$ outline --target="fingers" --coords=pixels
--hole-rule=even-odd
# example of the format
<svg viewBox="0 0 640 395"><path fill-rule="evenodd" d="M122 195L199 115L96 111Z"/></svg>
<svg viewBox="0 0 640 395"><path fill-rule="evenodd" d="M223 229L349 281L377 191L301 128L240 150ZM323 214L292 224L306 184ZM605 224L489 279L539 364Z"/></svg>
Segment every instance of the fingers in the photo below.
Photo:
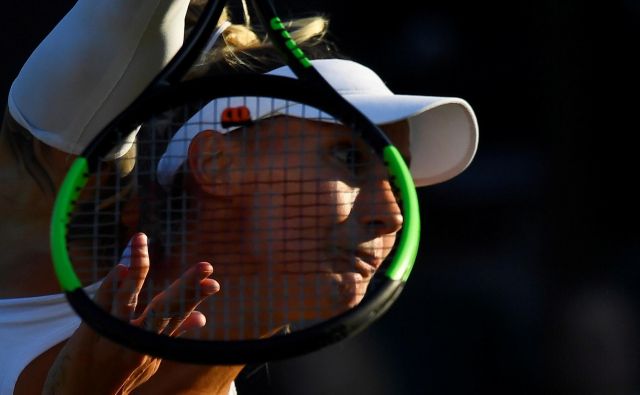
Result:
<svg viewBox="0 0 640 395"><path fill-rule="evenodd" d="M131 238L131 254L130 265L127 269L126 275L115 292L114 301L111 312L114 316L124 320L128 320L132 317L138 302L138 295L143 285L149 270L150 265L147 240L146 234L138 233Z"/></svg>
<svg viewBox="0 0 640 395"><path fill-rule="evenodd" d="M95 303L107 311L112 310L113 294L113 290L117 288L120 281L123 279L127 272L127 268L123 265L119 264L114 267L107 275L97 291L95 297Z"/></svg>
<svg viewBox="0 0 640 395"><path fill-rule="evenodd" d="M195 309L176 329L174 333L176 336L180 336L184 333L191 330L204 327L206 323L206 319L205 315Z"/></svg>
<svg viewBox="0 0 640 395"><path fill-rule="evenodd" d="M138 296L142 289L150 268L147 237L141 232L132 237L130 244L131 257L129 267L119 264L108 274L96 295L96 302L106 309L111 311L112 315L149 331L171 335L204 326L206 320L203 314L194 311L197 306L206 298L219 291L220 286L217 281L209 277L213 272L213 267L207 262L201 262L192 266L168 287L153 298L138 318L132 319L138 303Z"/></svg>
<svg viewBox="0 0 640 395"><path fill-rule="evenodd" d="M206 320L202 314L193 310L205 299L220 290L219 282L207 277L213 273L213 267L208 262L200 262L190 268L178 279L171 284L166 290L155 296L143 313L138 319L132 320L132 323L147 330L172 335L190 329L203 326Z"/></svg>
<svg viewBox="0 0 640 395"><path fill-rule="evenodd" d="M142 321L141 326L144 330L155 332L161 332L168 324L171 318L170 317L166 318L163 316L166 314L160 314L155 311L151 306L145 310Z"/></svg>

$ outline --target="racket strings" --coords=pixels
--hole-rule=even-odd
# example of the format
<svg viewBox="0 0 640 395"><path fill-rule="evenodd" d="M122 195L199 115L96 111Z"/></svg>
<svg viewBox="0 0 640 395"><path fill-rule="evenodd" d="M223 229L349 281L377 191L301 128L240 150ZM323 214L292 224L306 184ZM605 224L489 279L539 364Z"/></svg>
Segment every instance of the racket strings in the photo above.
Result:
<svg viewBox="0 0 640 395"><path fill-rule="evenodd" d="M385 200L384 195L398 196L379 158L361 137L361 132L352 130L321 111L301 103L265 97L230 97L173 108L146 121L136 140L137 162L128 180L105 164L85 188L85 197L77 207L68 229L74 264L84 284L98 282L115 263L132 260L127 247L128 237L141 229L149 235L152 271L139 298L141 307L147 305L192 265L201 260L208 260L214 267L213 277L221 283L221 291L197 307L207 318L207 325L193 335L212 340L255 339L285 328L292 334L356 307L375 278L374 271L392 258L397 231L386 236L374 234L377 218L402 214L399 204ZM189 158L194 139L204 130L220 134L200 158ZM251 119L238 119L224 126L221 117L226 108L250 107ZM176 163L168 184L160 183L161 161ZM166 305L156 311L166 317L183 317L185 308ZM205 167L200 179L194 174L199 160L223 163L219 166ZM123 216L132 206L136 212L131 223L123 224ZM197 286L186 287L180 295L202 295ZM375 198L363 197L375 188ZM361 219L362 225L353 218L355 210ZM181 300L180 306L189 306L188 300ZM134 187L129 179L138 181Z"/></svg>

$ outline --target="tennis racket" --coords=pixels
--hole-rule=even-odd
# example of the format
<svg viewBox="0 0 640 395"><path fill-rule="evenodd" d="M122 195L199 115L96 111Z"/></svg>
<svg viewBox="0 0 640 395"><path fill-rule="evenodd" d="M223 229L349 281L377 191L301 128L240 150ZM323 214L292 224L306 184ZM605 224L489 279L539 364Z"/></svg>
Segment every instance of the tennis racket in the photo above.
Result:
<svg viewBox="0 0 640 395"><path fill-rule="evenodd" d="M259 363L308 353L358 333L379 318L395 302L409 276L417 254L420 230L418 201L413 181L402 155L385 134L332 88L294 41L268 1L256 0L253 5L276 50L297 77L241 73L182 80L211 38L224 3L211 0L181 50L137 100L108 125L73 163L57 195L51 226L51 249L56 274L69 302L83 321L103 336L139 352L183 362L205 364ZM132 260L127 243L140 230L148 235L151 267L136 295L137 306L126 319L100 307L87 290L92 284L100 283L116 264ZM130 142L123 141L141 124L136 140L137 162L132 172L122 177L105 158L110 151ZM201 278L193 280L193 265L203 261L211 262L221 291L205 298ZM195 308L208 319L205 325L182 333L177 328ZM113 292L112 299L122 295L115 280L105 292Z"/></svg>

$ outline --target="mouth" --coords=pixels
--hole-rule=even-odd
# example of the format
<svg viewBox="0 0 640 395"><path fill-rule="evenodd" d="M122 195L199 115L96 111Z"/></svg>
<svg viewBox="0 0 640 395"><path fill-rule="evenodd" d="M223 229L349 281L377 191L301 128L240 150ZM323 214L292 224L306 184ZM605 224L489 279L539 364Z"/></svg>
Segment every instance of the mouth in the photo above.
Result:
<svg viewBox="0 0 640 395"><path fill-rule="evenodd" d="M341 273L355 273L360 274L365 281L371 278L376 272L378 268L382 263L380 259L364 251L352 250L340 248L334 267L332 268L334 272Z"/></svg>

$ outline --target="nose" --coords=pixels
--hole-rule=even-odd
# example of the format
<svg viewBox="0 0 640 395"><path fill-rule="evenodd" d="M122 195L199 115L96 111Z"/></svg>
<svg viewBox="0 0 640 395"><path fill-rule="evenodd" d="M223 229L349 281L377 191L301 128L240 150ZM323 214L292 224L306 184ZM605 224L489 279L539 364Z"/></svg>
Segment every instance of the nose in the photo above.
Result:
<svg viewBox="0 0 640 395"><path fill-rule="evenodd" d="M395 233L401 229L403 224L403 217L399 203L389 180L385 178L366 183L368 184L359 194L354 208L358 211L358 217L359 221L377 236Z"/></svg>

